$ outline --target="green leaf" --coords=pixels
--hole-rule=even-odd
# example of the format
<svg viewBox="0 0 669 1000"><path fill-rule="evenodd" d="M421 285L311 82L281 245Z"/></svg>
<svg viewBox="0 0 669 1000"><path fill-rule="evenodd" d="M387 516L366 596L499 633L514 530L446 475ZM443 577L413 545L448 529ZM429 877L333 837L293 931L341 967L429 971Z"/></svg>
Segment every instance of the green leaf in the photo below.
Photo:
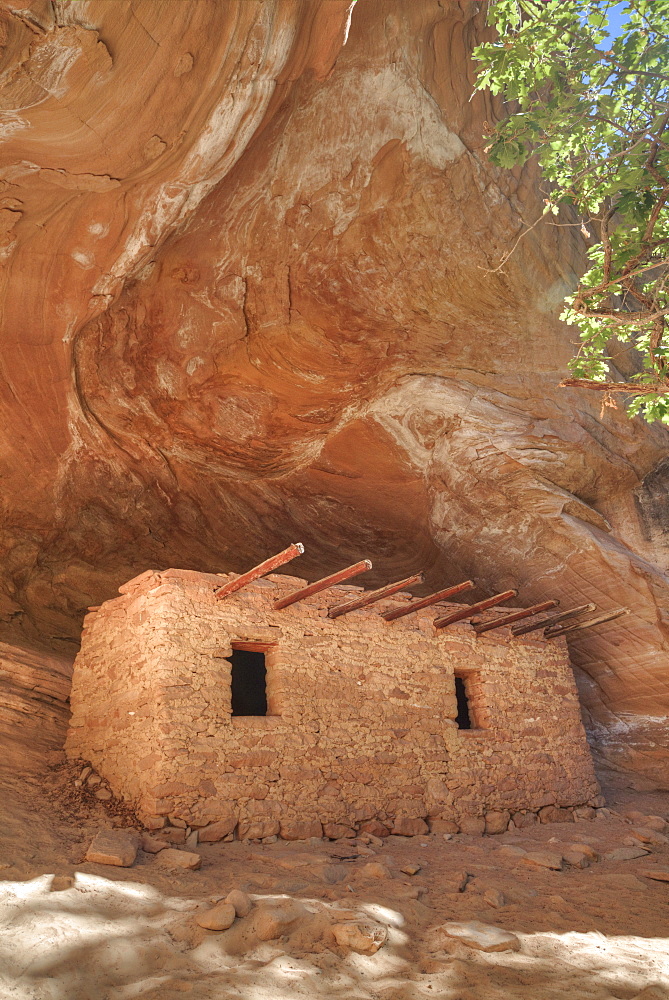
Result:
<svg viewBox="0 0 669 1000"><path fill-rule="evenodd" d="M663 325L659 347L651 351L651 331L657 340L657 330L649 316L669 305L669 130L665 117L669 101L669 0L629 0L624 5L625 24L612 43L606 36L611 0L548 0L490 0L487 21L497 29L497 38L473 50L478 72L477 89L489 89L516 103L496 128L489 147L489 158L502 171L523 163L534 153L551 191L546 205L536 209L549 223L563 204L572 215L577 233L585 218L590 241L597 240L602 213L610 211L608 252L601 241L587 247L590 265L581 278L578 293L567 298L561 319L580 330L581 346L570 367L582 378L618 380L607 346L612 336L642 353L643 367L639 373L647 385L669 385L667 331ZM669 420L667 394L661 391L638 398L635 411L649 419Z"/></svg>

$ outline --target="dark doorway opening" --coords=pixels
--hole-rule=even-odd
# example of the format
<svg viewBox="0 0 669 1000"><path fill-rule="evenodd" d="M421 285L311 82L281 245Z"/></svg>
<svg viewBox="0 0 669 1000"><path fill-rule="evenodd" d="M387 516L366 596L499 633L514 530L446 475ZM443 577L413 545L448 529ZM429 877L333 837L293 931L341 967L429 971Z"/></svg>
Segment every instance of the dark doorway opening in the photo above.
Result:
<svg viewBox="0 0 669 1000"><path fill-rule="evenodd" d="M232 667L231 674L232 716L267 716L266 673L265 656L263 652L234 648L230 660Z"/></svg>
<svg viewBox="0 0 669 1000"><path fill-rule="evenodd" d="M470 730L472 726L466 687L465 678L455 675L455 689L457 705L457 709L456 724L459 729Z"/></svg>

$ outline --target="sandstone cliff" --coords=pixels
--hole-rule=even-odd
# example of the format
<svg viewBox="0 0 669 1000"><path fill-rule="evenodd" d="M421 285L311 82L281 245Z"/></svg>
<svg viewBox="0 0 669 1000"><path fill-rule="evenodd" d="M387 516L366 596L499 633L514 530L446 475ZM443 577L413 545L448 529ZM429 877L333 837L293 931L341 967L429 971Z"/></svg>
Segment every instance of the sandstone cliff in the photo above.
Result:
<svg viewBox="0 0 669 1000"><path fill-rule="evenodd" d="M14 660L40 673L39 649L55 651L42 669L61 678L42 706L62 703L84 608L113 595L119 583L150 566L238 570L298 539L307 545L298 572L311 577L367 555L375 561L366 586L426 568L429 587L473 577L481 596L514 585L523 604L558 595L565 606L592 600L605 610L624 603L633 613L610 627L575 634L571 650L591 724L607 756L660 778L669 696L669 562L667 432L607 409L587 392L555 388L572 352L572 332L556 320L559 302L582 265L579 230L545 225L526 236L502 271L496 265L538 211L542 194L533 168L502 173L486 162L484 130L500 110L472 91L471 47L485 29L479 3L420 0L316 0L133 0L69 2L10 0L2 11L0 214L2 264L0 618Z"/></svg>

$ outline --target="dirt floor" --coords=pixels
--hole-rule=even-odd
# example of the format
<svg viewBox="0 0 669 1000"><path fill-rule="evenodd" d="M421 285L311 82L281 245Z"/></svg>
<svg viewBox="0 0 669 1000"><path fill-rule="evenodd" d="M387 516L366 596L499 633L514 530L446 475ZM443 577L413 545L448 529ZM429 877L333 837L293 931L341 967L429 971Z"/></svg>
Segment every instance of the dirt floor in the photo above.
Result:
<svg viewBox="0 0 669 1000"><path fill-rule="evenodd" d="M56 753L48 766L21 773L5 768L0 774L0 997L15 1000L104 1000L139 997L169 1000L187 994L199 1000L424 1000L467 1000L585 998L596 1000L662 1000L669 997L669 885L643 873L669 871L669 844L660 833L645 856L625 861L605 859L610 850L638 845L640 822L623 817L630 810L669 818L669 793L635 791L624 778L610 774L604 784L609 808L594 820L537 826L489 837L456 836L392 837L379 844L320 841L256 845L237 842L197 845L203 863L198 871L174 871L161 865L160 856L140 852L131 869L84 862L92 836L103 827L126 826L132 821L121 808L95 801L73 786L73 773ZM442 929L444 924L476 920L514 933L519 950L484 952L468 946ZM250 894L253 910L224 931L203 930L196 918L235 888ZM554 870L528 863L521 851L569 855L574 844L600 858ZM374 955L357 952L334 931L343 925L376 940ZM259 929L280 910L286 920L282 935L268 938Z"/></svg>

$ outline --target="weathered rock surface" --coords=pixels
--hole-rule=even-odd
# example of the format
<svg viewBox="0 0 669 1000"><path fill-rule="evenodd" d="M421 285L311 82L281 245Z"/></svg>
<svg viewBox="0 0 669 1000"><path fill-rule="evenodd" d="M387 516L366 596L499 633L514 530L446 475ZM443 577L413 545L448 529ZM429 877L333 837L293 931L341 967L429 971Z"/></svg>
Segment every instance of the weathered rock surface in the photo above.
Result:
<svg viewBox="0 0 669 1000"><path fill-rule="evenodd" d="M639 874L650 879L669 883L669 870L653 869L640 869Z"/></svg>
<svg viewBox="0 0 669 1000"><path fill-rule="evenodd" d="M572 350L573 332L555 320L558 304L583 263L578 229L548 226L533 228L501 271L497 262L542 208L534 168L498 172L486 160L484 126L499 110L480 94L470 102L472 71L466 56L484 28L480 5L396 0L356 4L348 37L349 0L232 0L224 4L170 4L148 0L52 4L37 0L4 6L5 41L0 68L6 118L0 174L2 283L0 618L3 638L15 648L1 679L11 695L0 722L13 732L28 727L33 706L49 723L40 739L57 741L66 712L67 666L86 608L112 596L118 584L149 566L179 565L215 571L244 568L298 536L308 547L299 572L312 577L364 555L374 558L377 583L426 568L426 588L474 578L479 596L513 585L525 604L559 595L564 607L593 600L602 608L627 605L633 613L606 627L575 633L569 641L587 711L603 753L664 783L669 695L667 432L609 409L602 416L595 394L555 388Z"/></svg>
<svg viewBox="0 0 669 1000"><path fill-rule="evenodd" d="M428 825L421 818L399 817L395 819L392 829L393 834L401 836L417 836L427 834L429 831Z"/></svg>
<svg viewBox="0 0 669 1000"><path fill-rule="evenodd" d="M447 922L437 929L447 937L454 938L469 947L486 952L517 951L521 948L520 940L515 934L498 927L477 921L468 922Z"/></svg>
<svg viewBox="0 0 669 1000"><path fill-rule="evenodd" d="M664 845L669 844L669 838L653 829L644 827L635 827L632 832L635 838L639 841L645 844L658 845Z"/></svg>
<svg viewBox="0 0 669 1000"><path fill-rule="evenodd" d="M649 855L649 851L639 847L621 847L608 852L604 855L604 859L610 861L621 861L632 860Z"/></svg>
<svg viewBox="0 0 669 1000"><path fill-rule="evenodd" d="M500 908L505 905L506 901L504 894L500 890L491 887L484 891L483 896L484 901L490 906L494 908Z"/></svg>
<svg viewBox="0 0 669 1000"><path fill-rule="evenodd" d="M360 921L334 924L332 930L336 941L339 946L362 954L370 955L376 953L383 945L387 938L387 929L383 925L371 920L358 920Z"/></svg>
<svg viewBox="0 0 669 1000"><path fill-rule="evenodd" d="M364 865L357 874L362 878L367 879L376 879L387 880L392 878L391 872L387 866L380 862L371 862Z"/></svg>
<svg viewBox="0 0 669 1000"><path fill-rule="evenodd" d="M140 843L141 848L145 853L156 854L165 849L170 849L170 842L161 838L145 833L141 835Z"/></svg>
<svg viewBox="0 0 669 1000"><path fill-rule="evenodd" d="M237 889L233 889L227 895L225 902L233 906L237 916L242 917L247 916L252 907L252 902L248 894L241 890Z"/></svg>
<svg viewBox="0 0 669 1000"><path fill-rule="evenodd" d="M259 940L268 941L280 937L287 932L302 918L307 916L308 910L303 904L295 900L287 898L287 900L264 902L257 907L253 917L254 931Z"/></svg>
<svg viewBox="0 0 669 1000"><path fill-rule="evenodd" d="M221 840L226 836L234 831L237 821L236 816L231 815L227 818L210 824L198 830L199 842L217 842Z"/></svg>
<svg viewBox="0 0 669 1000"><path fill-rule="evenodd" d="M75 881L74 876L62 875L54 875L51 881L49 888L51 892L66 891L74 887Z"/></svg>
<svg viewBox="0 0 669 1000"><path fill-rule="evenodd" d="M196 921L199 926L211 930L218 931L225 930L232 926L236 916L236 912L235 907L230 903L224 902L200 914L196 917Z"/></svg>
<svg viewBox="0 0 669 1000"><path fill-rule="evenodd" d="M524 864L534 867L542 867L555 870L562 870L563 864L562 855L550 850L538 850L528 852L521 857L520 861Z"/></svg>
<svg viewBox="0 0 669 1000"><path fill-rule="evenodd" d="M657 831L664 834L669 829L669 825L661 816L648 815L634 810L625 812L625 817L641 827Z"/></svg>
<svg viewBox="0 0 669 1000"><path fill-rule="evenodd" d="M114 866L129 867L134 863L140 843L139 834L134 830L126 830L116 829L100 831L95 837L88 849L86 855L86 861L101 864Z"/></svg>
<svg viewBox="0 0 669 1000"><path fill-rule="evenodd" d="M163 866L171 868L178 868L190 870L197 870L201 865L201 856L194 852L184 851L173 848L168 848L160 852L156 858L156 862Z"/></svg>

